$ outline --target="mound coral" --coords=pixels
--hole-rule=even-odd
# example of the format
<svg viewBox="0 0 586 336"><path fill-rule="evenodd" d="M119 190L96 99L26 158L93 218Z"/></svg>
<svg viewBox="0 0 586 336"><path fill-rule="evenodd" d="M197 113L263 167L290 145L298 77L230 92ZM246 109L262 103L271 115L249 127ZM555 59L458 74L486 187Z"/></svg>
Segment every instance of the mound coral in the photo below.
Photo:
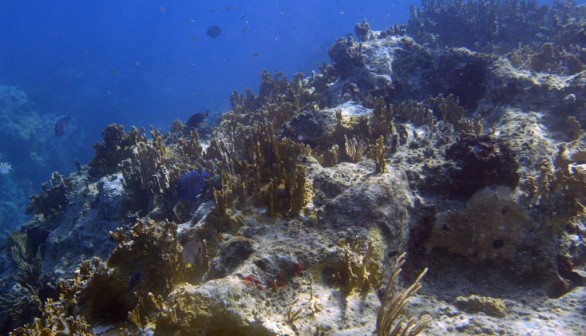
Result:
<svg viewBox="0 0 586 336"><path fill-rule="evenodd" d="M479 259L490 258L499 258L508 259L513 258L519 245L529 230L535 226L527 212L516 200L512 189L505 186L487 187L477 192L467 201L465 210L451 210L439 213L433 227L428 247L430 250L436 247L444 247L452 252L467 256L476 255Z"/></svg>

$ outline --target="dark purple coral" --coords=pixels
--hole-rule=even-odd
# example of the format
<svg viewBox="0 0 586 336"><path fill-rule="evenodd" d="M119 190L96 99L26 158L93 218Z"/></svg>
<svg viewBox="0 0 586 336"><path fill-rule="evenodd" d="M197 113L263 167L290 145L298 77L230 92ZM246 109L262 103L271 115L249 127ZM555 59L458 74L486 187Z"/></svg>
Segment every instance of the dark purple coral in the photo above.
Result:
<svg viewBox="0 0 586 336"><path fill-rule="evenodd" d="M447 149L446 154L446 159L454 161L455 165L449 169L450 185L448 188L448 192L451 197L458 198L468 198L478 191L488 186L501 185L509 186L514 190L519 182L519 176L517 172L519 165L515 159L512 150L503 142L488 136L469 137L464 137Z"/></svg>

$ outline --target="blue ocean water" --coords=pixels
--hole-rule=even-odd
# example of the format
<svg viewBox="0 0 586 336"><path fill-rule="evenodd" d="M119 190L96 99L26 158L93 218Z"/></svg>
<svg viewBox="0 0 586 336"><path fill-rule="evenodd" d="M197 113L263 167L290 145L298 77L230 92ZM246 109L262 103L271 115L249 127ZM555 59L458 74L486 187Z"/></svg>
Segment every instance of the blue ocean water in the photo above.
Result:
<svg viewBox="0 0 586 336"><path fill-rule="evenodd" d="M60 0L51 2L25 1L0 3L0 82L5 85L16 85L26 92L40 114L72 115L77 132L81 132L89 145L98 139L101 129L110 122L167 129L174 118L186 119L194 112L209 109L213 111L228 110L231 90L257 89L261 70L282 71L289 76L297 72L309 73L319 63L328 61L327 51L337 38L353 32L354 24L367 17L375 29L383 29L394 23L407 22L409 2L374 1L362 2L341 0L321 1L110 1L89 2ZM222 29L220 37L214 38L205 35L209 25L217 25ZM90 153L83 156L84 161L90 158Z"/></svg>

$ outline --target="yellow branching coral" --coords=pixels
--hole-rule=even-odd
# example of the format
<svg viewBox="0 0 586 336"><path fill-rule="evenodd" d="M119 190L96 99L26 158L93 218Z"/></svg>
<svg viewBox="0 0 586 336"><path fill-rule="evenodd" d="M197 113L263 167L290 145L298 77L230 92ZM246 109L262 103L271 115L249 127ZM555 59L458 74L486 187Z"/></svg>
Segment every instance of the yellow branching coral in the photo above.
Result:
<svg viewBox="0 0 586 336"><path fill-rule="evenodd" d="M348 139L348 137L344 135L345 141L345 153L348 158L351 162L355 163L359 162L363 160L366 149L364 145L355 138Z"/></svg>
<svg viewBox="0 0 586 336"><path fill-rule="evenodd" d="M349 293L354 289L358 289L363 294L372 288L380 288L382 277L382 271L380 265L381 257L375 252L373 241L369 240L365 250L361 246L358 239L354 239L350 246L344 241L340 241L339 245L343 248L346 267L346 289Z"/></svg>
<svg viewBox="0 0 586 336"><path fill-rule="evenodd" d="M384 143L384 139L381 135L372 146L371 144L370 153L370 157L375 161L376 165L376 173L380 174L384 174L387 170L386 169L385 154L388 148Z"/></svg>
<svg viewBox="0 0 586 336"><path fill-rule="evenodd" d="M271 216L292 216L298 214L306 203L306 197L305 174L298 160L302 155L309 155L310 151L305 145L297 143L285 138L281 139L277 136L274 128L270 123L247 128L242 127L235 129L228 140L214 138L206 154L211 159L216 159L221 172L220 187L213 193L219 213L225 213L230 208L244 204L249 196L265 203Z"/></svg>
<svg viewBox="0 0 586 336"><path fill-rule="evenodd" d="M148 141L143 129L139 130L134 127L126 134L122 125L110 124L102 132L104 143L96 143L94 147L96 155L89 164L90 170L93 174L110 174L119 170L118 166L121 160L127 158L133 146L139 143Z"/></svg>
<svg viewBox="0 0 586 336"><path fill-rule="evenodd" d="M12 336L39 335L78 335L82 336L89 335L94 335L90 328L90 326L83 317L77 316L68 316L64 307L60 301L53 301L50 297L45 303L41 318L36 318L33 323L17 329L9 334Z"/></svg>
<svg viewBox="0 0 586 336"><path fill-rule="evenodd" d="M197 130L192 130L190 133L190 138L188 139L179 138L177 141L177 149L180 157L182 161L187 162L194 162L199 159L200 159L202 154L203 150L199 142L199 136Z"/></svg>
<svg viewBox="0 0 586 336"><path fill-rule="evenodd" d="M233 208L233 201L232 190L227 185L223 185L222 189L214 190L214 198L216 205L216 209L222 214L226 214L227 210Z"/></svg>
<svg viewBox="0 0 586 336"><path fill-rule="evenodd" d="M416 294L422 287L420 281L427 272L427 268L424 269L411 286L398 292L394 286L402 267L405 262L405 252L398 256L387 285L382 301L382 305L377 317L376 330L378 336L396 336L400 335L410 336L419 334L431 320L431 316L425 315L418 318L414 318L406 319L401 313L408 299Z"/></svg>
<svg viewBox="0 0 586 336"><path fill-rule="evenodd" d="M384 136L385 137L390 137L396 133L395 128L393 121L394 116L395 112L395 108L393 105L387 106L384 100L381 98L376 100L373 111L372 116L371 123L372 133L374 137Z"/></svg>
<svg viewBox="0 0 586 336"><path fill-rule="evenodd" d="M339 146L334 144L331 148L323 153L323 162L322 164L327 167L331 167L337 165L339 162L339 156L340 158L339 150Z"/></svg>

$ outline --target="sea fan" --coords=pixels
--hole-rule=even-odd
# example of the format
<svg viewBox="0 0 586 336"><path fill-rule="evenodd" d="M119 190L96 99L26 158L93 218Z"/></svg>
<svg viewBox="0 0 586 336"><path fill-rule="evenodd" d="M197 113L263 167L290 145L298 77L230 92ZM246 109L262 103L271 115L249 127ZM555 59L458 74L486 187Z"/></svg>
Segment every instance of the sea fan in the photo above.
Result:
<svg viewBox="0 0 586 336"><path fill-rule="evenodd" d="M0 162L0 174L8 174L12 169L12 167L10 163L4 162Z"/></svg>

